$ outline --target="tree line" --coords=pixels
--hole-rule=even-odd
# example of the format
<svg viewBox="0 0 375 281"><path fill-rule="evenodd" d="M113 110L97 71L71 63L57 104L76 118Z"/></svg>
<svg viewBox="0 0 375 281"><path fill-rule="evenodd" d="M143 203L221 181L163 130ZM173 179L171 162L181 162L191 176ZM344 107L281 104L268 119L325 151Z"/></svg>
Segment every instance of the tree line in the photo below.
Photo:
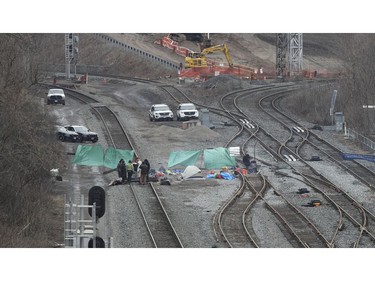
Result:
<svg viewBox="0 0 375 281"><path fill-rule="evenodd" d="M375 131L375 109L364 109L363 105L375 105L375 95L374 91L375 81L375 34L341 34L340 40L335 39L337 43L333 48L331 45L331 53L342 60L342 69L336 73L336 80L326 81L324 86L321 86L322 82L317 80L317 83L311 83L298 94L291 96L288 102L289 109L298 114L304 116L310 121L320 125L332 125L332 117L329 115L333 91L337 89L337 96L334 111L339 112L343 112L347 126L366 136L371 136Z"/></svg>
<svg viewBox="0 0 375 281"><path fill-rule="evenodd" d="M54 217L51 207L54 203L53 194L53 182L51 182L50 169L58 166L61 155L53 134L53 117L44 112L42 103L43 97L37 84L41 77L39 66L45 54L41 54L45 41L42 35L34 34L0 34L0 45L0 180L0 247L49 247L55 238L51 236L53 231L50 224Z"/></svg>

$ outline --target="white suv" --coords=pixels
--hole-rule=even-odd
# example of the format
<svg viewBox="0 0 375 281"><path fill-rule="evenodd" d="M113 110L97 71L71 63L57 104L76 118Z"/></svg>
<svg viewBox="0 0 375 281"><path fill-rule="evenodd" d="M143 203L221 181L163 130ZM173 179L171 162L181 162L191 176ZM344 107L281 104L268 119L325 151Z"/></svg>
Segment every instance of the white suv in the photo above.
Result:
<svg viewBox="0 0 375 281"><path fill-rule="evenodd" d="M149 111L149 117L150 121L155 121L164 120L173 121L173 113L170 109L168 105L164 104L156 104L152 105Z"/></svg>
<svg viewBox="0 0 375 281"><path fill-rule="evenodd" d="M176 111L177 119L178 121L183 120L196 119L199 117L199 113L194 104L190 103L181 103L177 108L177 113Z"/></svg>

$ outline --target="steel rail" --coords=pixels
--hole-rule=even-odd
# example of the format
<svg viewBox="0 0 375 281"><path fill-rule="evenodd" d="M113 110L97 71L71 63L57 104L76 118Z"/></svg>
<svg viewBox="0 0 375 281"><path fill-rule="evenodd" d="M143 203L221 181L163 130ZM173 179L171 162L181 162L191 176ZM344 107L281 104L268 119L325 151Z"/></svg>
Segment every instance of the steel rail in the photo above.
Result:
<svg viewBox="0 0 375 281"><path fill-rule="evenodd" d="M114 121L118 125L128 141L129 146L135 151L134 147L131 142L128 134L115 113L111 109L106 106L101 104L95 99L84 94L80 92L62 87L61 87L66 93L66 94L86 104L89 104L91 108L95 111L100 118L107 131L108 136L112 143L115 148L119 146L118 145L112 136L113 127L110 129L108 123L108 113L111 117L112 127ZM177 243L173 243L172 247L183 247L183 246L176 232L158 195L156 191L151 183L149 183L149 187L157 200L158 204L154 204L154 208L158 207L162 210L163 214L159 214L159 224L162 225L162 221L160 218L164 217L166 222L164 223L165 227L170 229L171 235L173 238L166 242L170 242L177 241ZM163 244L166 240L159 242L155 237L156 228L152 229L149 222L146 218L144 210L141 205L137 193L133 187L132 192L134 196L142 216L147 229L155 247L158 247L158 244L161 243L163 247L168 247L168 244ZM166 233L164 237L167 235Z"/></svg>
<svg viewBox="0 0 375 281"><path fill-rule="evenodd" d="M362 207L361 204L352 198L348 198L358 207L359 210L362 214L362 225L356 221L348 211L344 209L333 200L330 196L333 196L328 194L323 192L323 193L327 199L328 198L330 202L334 202L334 204L340 208L352 222L352 223L357 224L360 226L361 231L359 236L361 236L363 225L366 221L365 214L365 212ZM290 130L290 127L283 122L281 120L265 110L264 107L261 107L265 112L271 116L276 120L283 124L286 128ZM280 114L285 115L285 116L298 124L294 119L289 117L284 114L275 106L274 101L280 97L276 97L273 101L272 104L275 110L277 110ZM320 175L320 177L324 177L321 175L316 171L301 158L302 163L303 162L312 169L315 173ZM275 93L261 99L261 101L271 96L277 95L277 93ZM341 227L340 223L337 228L337 229L341 228ZM337 187L334 187L338 190L343 191ZM329 186L333 186L332 182ZM358 242L354 244L357 246ZM298 154L298 158L300 158ZM337 230L335 233L337 234ZM259 104L261 103L260 101Z"/></svg>
<svg viewBox="0 0 375 281"><path fill-rule="evenodd" d="M224 206L220 212L220 214L218 219L219 223L221 223L222 217L223 212L227 209L230 204L234 204L235 201L238 196L238 193L236 193ZM298 235L288 223L284 219L285 224L290 226L290 230L294 235L300 242L302 245L306 246L306 244L300 239ZM223 103L224 98L228 97L228 95L227 94L226 96L221 98L221 103L220 103L223 109L233 118L235 118L231 113L230 111L225 109L224 102ZM279 212L270 206L270 207L275 213L279 214L280 218L283 219ZM319 231L315 228L314 231L318 232L318 237L321 236L324 238ZM224 236L225 236L225 233L223 233L223 229L221 226L220 229ZM228 237L224 237L226 241L228 241ZM328 241L324 240L326 244L328 244ZM314 226L310 221L307 222ZM303 214L299 213L299 214L303 216ZM244 214L243 216L243 221L244 219ZM241 126L242 130L243 126ZM236 105L235 101L234 104ZM232 94L234 93L232 93L228 94ZM247 117L246 114L245 117ZM312 241L312 239L309 240ZM236 94L238 93L237 91ZM321 245L323 244L318 244Z"/></svg>

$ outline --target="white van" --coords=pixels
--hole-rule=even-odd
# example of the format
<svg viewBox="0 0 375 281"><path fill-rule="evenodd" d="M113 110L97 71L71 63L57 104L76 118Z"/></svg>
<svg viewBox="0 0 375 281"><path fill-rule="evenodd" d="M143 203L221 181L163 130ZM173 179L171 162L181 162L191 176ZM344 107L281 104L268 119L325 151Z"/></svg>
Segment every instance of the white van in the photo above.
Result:
<svg viewBox="0 0 375 281"><path fill-rule="evenodd" d="M47 104L60 104L65 105L65 95L63 90L61 89L49 89L47 97Z"/></svg>

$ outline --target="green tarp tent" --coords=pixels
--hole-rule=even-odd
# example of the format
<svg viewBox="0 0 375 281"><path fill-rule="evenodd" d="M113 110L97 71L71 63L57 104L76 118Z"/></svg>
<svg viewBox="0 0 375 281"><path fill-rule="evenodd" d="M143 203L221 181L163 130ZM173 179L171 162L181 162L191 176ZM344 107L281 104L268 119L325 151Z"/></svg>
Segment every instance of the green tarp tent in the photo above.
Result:
<svg viewBox="0 0 375 281"><path fill-rule="evenodd" d="M219 147L220 148L206 149L204 151L204 158L205 168L208 169L219 169L225 166L227 167L231 167L236 166L236 162L234 158L230 155L229 151L227 148Z"/></svg>
<svg viewBox="0 0 375 281"><path fill-rule="evenodd" d="M181 166L186 167L190 165L195 165L199 156L201 152L202 151L197 151L193 150L195 151L172 151L169 156L168 167L169 168L175 166Z"/></svg>
<svg viewBox="0 0 375 281"><path fill-rule="evenodd" d="M78 145L73 161L76 165L97 166L104 166L108 168L112 169L116 168L118 163L120 159L124 159L126 163L130 160L132 160L134 156L134 150L125 150L117 149L110 147L106 149L105 154L103 153L103 149L101 145Z"/></svg>
<svg viewBox="0 0 375 281"><path fill-rule="evenodd" d="M125 150L117 149L110 147L109 146L106 150L104 157L104 166L108 168L112 169L116 168L118 163L120 159L124 159L125 163L128 163L129 160L133 160L134 156L134 151L132 150Z"/></svg>
<svg viewBox="0 0 375 281"><path fill-rule="evenodd" d="M101 145L91 145L93 146L78 145L73 161L73 163L78 164L76 165L97 166L103 166L103 150Z"/></svg>
<svg viewBox="0 0 375 281"><path fill-rule="evenodd" d="M236 166L236 162L234 158L230 154L228 148L218 147L220 148L208 149L204 149L203 154L204 168L209 169L219 169L225 166L230 167ZM202 152L203 151L172 151L169 156L168 167L169 168L176 166L181 166L186 167L190 165L195 165L198 159Z"/></svg>

